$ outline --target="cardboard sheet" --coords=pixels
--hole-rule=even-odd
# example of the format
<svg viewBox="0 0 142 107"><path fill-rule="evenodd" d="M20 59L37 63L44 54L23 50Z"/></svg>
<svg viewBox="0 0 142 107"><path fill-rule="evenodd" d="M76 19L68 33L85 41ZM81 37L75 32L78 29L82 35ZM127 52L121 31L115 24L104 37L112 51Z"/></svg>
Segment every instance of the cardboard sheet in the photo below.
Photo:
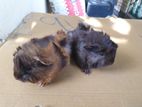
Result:
<svg viewBox="0 0 142 107"><path fill-rule="evenodd" d="M27 16L15 31L10 36L8 40L0 49L0 107L142 107L142 27L142 21L132 20L127 20L114 18L102 19L96 18L98 19L93 18L73 17L55 15L32 13ZM108 33L115 42L119 45L117 53L115 62L113 65L99 69L94 69L90 75L86 75L79 70L76 66L70 65L65 68L59 76L54 83L46 87L40 87L34 84L28 83L23 83L14 79L13 74L13 52L15 51L16 47L22 44L31 38L36 37L42 37L49 34L54 33L58 30L62 29L67 31L76 27L77 23L81 21L85 21L93 25L94 29L103 30Z"/></svg>

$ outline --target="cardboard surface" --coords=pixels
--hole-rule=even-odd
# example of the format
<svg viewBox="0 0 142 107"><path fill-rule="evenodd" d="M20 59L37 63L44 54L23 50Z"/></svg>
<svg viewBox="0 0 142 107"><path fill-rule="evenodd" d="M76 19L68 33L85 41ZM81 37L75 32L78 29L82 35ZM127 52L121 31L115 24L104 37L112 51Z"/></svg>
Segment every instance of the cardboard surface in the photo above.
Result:
<svg viewBox="0 0 142 107"><path fill-rule="evenodd" d="M142 25L142 21L132 20L114 19L116 18L102 19L84 18L74 17L62 16L43 14L36 13L32 13L25 18L23 22L13 33L9 38L7 42L0 48L0 107L37 107L35 106L44 107L142 107L142 31L141 29ZM67 67L65 69L56 80L55 82L50 85L46 87L40 87L34 84L28 83L23 83L14 79L13 74L13 57L12 55L15 50L17 46L34 37L41 37L49 34L54 33L58 30L63 29L62 27L64 26L66 30L71 29L75 27L79 21L86 21L91 24L93 24L94 28L101 29L107 32L115 42L119 45L117 53L115 62L113 65L99 69L94 69L90 75L86 75L80 71L76 66L70 65ZM61 24L57 23L61 21ZM57 20L53 19L59 19Z"/></svg>

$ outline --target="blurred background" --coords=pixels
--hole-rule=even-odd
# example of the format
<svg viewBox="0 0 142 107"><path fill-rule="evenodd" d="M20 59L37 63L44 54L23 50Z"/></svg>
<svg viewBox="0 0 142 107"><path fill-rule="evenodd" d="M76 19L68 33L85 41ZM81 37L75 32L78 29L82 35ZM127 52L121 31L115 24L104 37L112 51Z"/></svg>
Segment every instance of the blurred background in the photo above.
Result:
<svg viewBox="0 0 142 107"><path fill-rule="evenodd" d="M3 42L8 36L20 23L24 17L32 12L50 13L53 14L59 14L73 16L71 15L77 16L81 16L100 17L104 17L102 18L113 16L113 17L117 17L133 19L142 19L142 0L0 0L0 42Z"/></svg>

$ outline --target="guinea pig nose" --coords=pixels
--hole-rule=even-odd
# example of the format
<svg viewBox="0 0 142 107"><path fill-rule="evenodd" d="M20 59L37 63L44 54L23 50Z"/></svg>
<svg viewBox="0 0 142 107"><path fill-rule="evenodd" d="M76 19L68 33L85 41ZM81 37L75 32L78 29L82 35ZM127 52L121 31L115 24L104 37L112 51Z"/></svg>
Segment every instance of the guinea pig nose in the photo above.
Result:
<svg viewBox="0 0 142 107"><path fill-rule="evenodd" d="M21 79L24 83L25 82L31 79L31 77L30 76L26 74L27 75L23 75Z"/></svg>

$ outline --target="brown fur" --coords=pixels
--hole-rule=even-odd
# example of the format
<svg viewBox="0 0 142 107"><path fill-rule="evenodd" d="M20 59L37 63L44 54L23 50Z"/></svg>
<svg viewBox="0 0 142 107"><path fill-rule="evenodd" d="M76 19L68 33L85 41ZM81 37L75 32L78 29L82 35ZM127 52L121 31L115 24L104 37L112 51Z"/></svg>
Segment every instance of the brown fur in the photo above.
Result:
<svg viewBox="0 0 142 107"><path fill-rule="evenodd" d="M69 56L65 51L60 45L61 42L64 38L66 36L64 32L62 31L58 31L54 38L52 35L39 39L36 38L31 40L28 42L17 48L17 50L14 54L14 60L13 58L14 64L14 74L15 78L24 82L27 82L38 83L43 86L44 86L50 83L64 67L67 63L69 58Z"/></svg>

